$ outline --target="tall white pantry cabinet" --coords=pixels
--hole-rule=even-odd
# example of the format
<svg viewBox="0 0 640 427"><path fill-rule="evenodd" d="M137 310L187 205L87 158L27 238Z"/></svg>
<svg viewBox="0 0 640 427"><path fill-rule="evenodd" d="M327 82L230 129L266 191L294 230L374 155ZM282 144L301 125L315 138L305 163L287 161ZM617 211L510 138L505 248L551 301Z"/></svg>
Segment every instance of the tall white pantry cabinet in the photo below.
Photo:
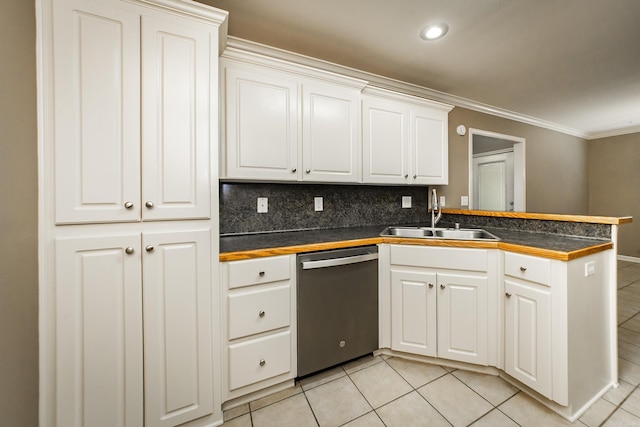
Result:
<svg viewBox="0 0 640 427"><path fill-rule="evenodd" d="M40 426L210 426L221 422L218 254L218 53L221 37L225 34L227 13L189 0L38 0L39 137L40 249Z"/></svg>

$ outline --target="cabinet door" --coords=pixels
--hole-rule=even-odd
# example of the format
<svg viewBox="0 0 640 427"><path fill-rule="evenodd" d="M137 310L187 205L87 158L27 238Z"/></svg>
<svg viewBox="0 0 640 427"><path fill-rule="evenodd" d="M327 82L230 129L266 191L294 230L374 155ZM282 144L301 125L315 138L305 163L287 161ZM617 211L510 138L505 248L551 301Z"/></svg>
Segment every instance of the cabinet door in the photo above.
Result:
<svg viewBox="0 0 640 427"><path fill-rule="evenodd" d="M391 277L391 349L400 351L434 357L436 356L436 275L432 273L397 270L391 270Z"/></svg>
<svg viewBox="0 0 640 427"><path fill-rule="evenodd" d="M55 122L53 152L54 159L55 219L57 224L122 221L137 221L140 217L140 120L139 19L138 15L108 7L101 3L76 0L56 0L53 4L54 31L53 82Z"/></svg>
<svg viewBox="0 0 640 427"><path fill-rule="evenodd" d="M511 376L545 396L551 398L551 290L547 287L519 281L505 280L506 303L505 314L505 371Z"/></svg>
<svg viewBox="0 0 640 427"><path fill-rule="evenodd" d="M210 102L217 102L210 95L210 32L193 21L167 15L142 16L141 28L142 72L142 115L143 185L142 190L143 218L149 220L203 218L210 218L210 148L216 147L209 132Z"/></svg>
<svg viewBox="0 0 640 427"><path fill-rule="evenodd" d="M143 235L144 312L145 390L145 426L174 426L213 413L213 397L212 308L210 230L201 230L192 232L148 233Z"/></svg>
<svg viewBox="0 0 640 427"><path fill-rule="evenodd" d="M225 178L252 178L297 181L300 172L298 164L298 84L292 79L288 80L284 77L279 78L261 72L256 68L234 65L225 68L226 88L226 129Z"/></svg>
<svg viewBox="0 0 640 427"><path fill-rule="evenodd" d="M303 163L304 167L303 180L330 182L361 182L360 156L361 146L359 130L360 126L359 109L360 98L359 91L345 87L303 83Z"/></svg>
<svg viewBox="0 0 640 427"><path fill-rule="evenodd" d="M412 107L410 123L411 135L411 155L413 183L418 184L448 184L448 120L446 112L418 107Z"/></svg>
<svg viewBox="0 0 640 427"><path fill-rule="evenodd" d="M488 356L487 343L488 324L487 277L473 275L446 273L438 273L438 357L483 365L487 365Z"/></svg>
<svg viewBox="0 0 640 427"><path fill-rule="evenodd" d="M409 140L409 107L400 103L365 96L363 100L363 182L368 183L401 184L410 183L408 158L409 152L408 148Z"/></svg>
<svg viewBox="0 0 640 427"><path fill-rule="evenodd" d="M55 240L56 270L56 398L56 426L74 426L135 427L143 425L143 389L142 300L140 261L140 236L136 234L108 237L60 239Z"/></svg>

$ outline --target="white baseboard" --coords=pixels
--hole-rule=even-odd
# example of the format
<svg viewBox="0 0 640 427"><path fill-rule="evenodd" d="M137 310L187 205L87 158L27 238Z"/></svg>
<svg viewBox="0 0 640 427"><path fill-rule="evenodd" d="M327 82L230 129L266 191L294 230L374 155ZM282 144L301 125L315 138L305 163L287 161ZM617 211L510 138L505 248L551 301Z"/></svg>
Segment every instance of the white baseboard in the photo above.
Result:
<svg viewBox="0 0 640 427"><path fill-rule="evenodd" d="M640 263L640 258L636 257L626 256L622 255L618 255L617 258L617 260L626 261L636 263Z"/></svg>

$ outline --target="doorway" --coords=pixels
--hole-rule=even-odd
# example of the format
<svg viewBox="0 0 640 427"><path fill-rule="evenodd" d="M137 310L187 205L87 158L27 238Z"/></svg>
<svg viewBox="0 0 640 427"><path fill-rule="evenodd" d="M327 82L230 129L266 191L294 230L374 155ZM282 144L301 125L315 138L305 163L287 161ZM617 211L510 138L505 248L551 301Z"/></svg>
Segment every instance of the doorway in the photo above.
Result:
<svg viewBox="0 0 640 427"><path fill-rule="evenodd" d="M526 198L525 189L525 139L523 138L475 129L469 129L469 208L475 210L506 211L526 211L525 202Z"/></svg>

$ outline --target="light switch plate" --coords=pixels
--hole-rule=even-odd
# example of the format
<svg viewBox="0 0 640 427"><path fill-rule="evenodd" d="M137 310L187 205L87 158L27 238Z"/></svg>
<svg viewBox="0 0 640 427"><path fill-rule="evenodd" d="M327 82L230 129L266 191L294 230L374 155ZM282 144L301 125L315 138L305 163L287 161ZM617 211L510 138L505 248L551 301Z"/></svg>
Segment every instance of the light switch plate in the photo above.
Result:
<svg viewBox="0 0 640 427"><path fill-rule="evenodd" d="M446 202L445 196L440 196L440 200L439 205L441 206L439 206L440 208L445 207L445 200Z"/></svg>
<svg viewBox="0 0 640 427"><path fill-rule="evenodd" d="M402 196L402 208L411 208L412 206L412 197L410 196Z"/></svg>
<svg viewBox="0 0 640 427"><path fill-rule="evenodd" d="M257 198L257 212L260 213L267 213L268 211L268 198L264 197L261 197Z"/></svg>
<svg viewBox="0 0 640 427"><path fill-rule="evenodd" d="M461 206L468 206L469 204L469 197L467 196L461 196Z"/></svg>
<svg viewBox="0 0 640 427"><path fill-rule="evenodd" d="M323 197L314 197L314 210L317 211L323 211Z"/></svg>

